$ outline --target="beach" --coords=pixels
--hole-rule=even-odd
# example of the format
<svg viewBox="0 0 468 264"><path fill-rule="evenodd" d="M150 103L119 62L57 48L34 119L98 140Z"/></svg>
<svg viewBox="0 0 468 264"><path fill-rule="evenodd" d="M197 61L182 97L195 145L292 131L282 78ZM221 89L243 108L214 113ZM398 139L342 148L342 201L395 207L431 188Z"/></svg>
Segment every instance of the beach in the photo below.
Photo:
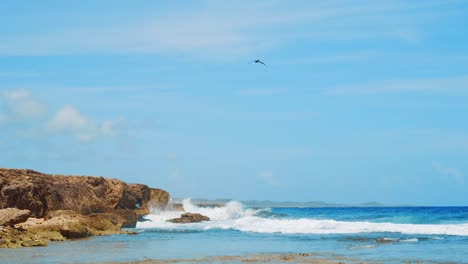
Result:
<svg viewBox="0 0 468 264"><path fill-rule="evenodd" d="M392 206L374 203L350 205L308 202L240 201L225 199L172 199L167 191L140 184L129 184L115 179L91 176L49 175L32 170L10 169L0 169L2 199L0 213L0 260L5 263L26 263L30 264L55 263L216 263L326 263L468 263L468 207Z"/></svg>
<svg viewBox="0 0 468 264"><path fill-rule="evenodd" d="M182 205L186 211L208 215L211 220L197 223L179 224L165 221L183 214L178 210L155 210L138 222L135 228L123 229L136 234L132 235L119 234L104 236L96 236L85 239L50 242L48 247L41 247L10 249L1 249L2 260L8 263L166 263L246 263L250 262L265 263L377 263L467 263L468 229L468 207L340 207L308 208L284 207L252 208L247 204L235 201L213 207L199 206L186 199Z"/></svg>
<svg viewBox="0 0 468 264"><path fill-rule="evenodd" d="M298 263L333 264L356 263L395 263L468 264L468 26L468 0L386 1L241 0L229 1L199 0L173 1L168 0L0 1L0 264Z"/></svg>
<svg viewBox="0 0 468 264"><path fill-rule="evenodd" d="M103 264L152 264L175 263L299 263L322 264L333 264L356 263L366 263L356 259L342 257L338 257L327 259L316 253L298 253L296 254L262 254L242 256L220 256L203 258L193 259L177 259L155 260L149 260L125 262L114 262L100 263Z"/></svg>

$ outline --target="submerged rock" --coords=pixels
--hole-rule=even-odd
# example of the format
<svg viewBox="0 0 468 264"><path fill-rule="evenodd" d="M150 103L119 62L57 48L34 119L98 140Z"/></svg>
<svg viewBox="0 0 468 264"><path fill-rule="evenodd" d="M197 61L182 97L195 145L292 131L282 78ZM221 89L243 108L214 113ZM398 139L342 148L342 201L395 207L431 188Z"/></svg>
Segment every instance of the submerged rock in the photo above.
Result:
<svg viewBox="0 0 468 264"><path fill-rule="evenodd" d="M13 226L16 224L21 223L26 221L31 214L31 211L27 210L22 210L14 208L8 208L4 209L0 209L0 226Z"/></svg>
<svg viewBox="0 0 468 264"><path fill-rule="evenodd" d="M169 220L167 221L174 223L195 223L205 221L210 221L210 218L206 216L202 215L198 213L183 213L180 218L177 218Z"/></svg>

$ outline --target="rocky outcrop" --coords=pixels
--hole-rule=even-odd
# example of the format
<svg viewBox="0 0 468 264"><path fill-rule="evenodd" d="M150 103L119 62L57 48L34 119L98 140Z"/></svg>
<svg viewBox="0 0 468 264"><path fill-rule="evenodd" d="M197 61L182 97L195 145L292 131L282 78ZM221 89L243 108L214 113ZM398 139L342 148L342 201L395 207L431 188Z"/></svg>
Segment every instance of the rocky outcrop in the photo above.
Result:
<svg viewBox="0 0 468 264"><path fill-rule="evenodd" d="M83 215L87 215L95 213L106 213L119 214L124 218L123 227L134 227L139 216L149 214L151 207L164 208L169 200L169 193L160 189L154 189L142 184L128 184L116 179L107 179L102 177L82 176L51 175L25 169L0 169L0 208L14 208L30 210L33 216L37 218L44 218L48 212L58 210L70 210Z"/></svg>
<svg viewBox="0 0 468 264"><path fill-rule="evenodd" d="M167 221L174 223L195 223L205 221L209 221L210 219L209 217L202 215L198 213L183 213L180 218L177 218L169 220Z"/></svg>
<svg viewBox="0 0 468 264"><path fill-rule="evenodd" d="M59 237L58 233L65 238L81 238L89 236L112 234L117 234L122 233L121 228L123 220L119 215L102 213L96 214L82 215L70 210L51 211L45 218L37 219L39 218L31 218L22 224L16 226L38 234L45 234L45 236L55 233L55 237Z"/></svg>
<svg viewBox="0 0 468 264"><path fill-rule="evenodd" d="M137 221L141 216L149 214L152 208L164 209L169 201L169 193L163 190L151 188L142 184L128 184L116 179L107 179L102 177L82 176L50 175L31 170L21 169L0 169L0 247L44 246L50 241L55 241L99 235L129 233L120 229L124 227L135 227Z"/></svg>
<svg viewBox="0 0 468 264"><path fill-rule="evenodd" d="M151 188L150 191L150 199L149 199L147 207L151 208L152 209L161 209L159 210L165 209L168 204L170 200L170 196L169 193L163 190L155 188Z"/></svg>
<svg viewBox="0 0 468 264"><path fill-rule="evenodd" d="M23 229L18 229L8 226L6 227L0 227L0 248L13 248L20 247L43 246L47 246L49 240L44 238L36 234Z"/></svg>
<svg viewBox="0 0 468 264"><path fill-rule="evenodd" d="M121 226L124 219L118 215L114 214L101 213L97 214L82 215L70 210L61 210L49 212L45 218L30 218L26 221L12 226L8 225L0 228L0 247L46 246L49 241L62 241L68 239L82 238L90 236L114 234L130 233L121 230Z"/></svg>
<svg viewBox="0 0 468 264"><path fill-rule="evenodd" d="M119 216L121 221L120 223L123 229L124 228L133 228L136 226L136 222L141 218L142 218L142 215L147 215L143 212L138 212L141 214L139 214L133 210L123 209L115 209L106 215L110 215L109 216L113 214Z"/></svg>
<svg viewBox="0 0 468 264"><path fill-rule="evenodd" d="M9 208L5 209L0 209L0 226L13 226L16 224L24 222L28 219L31 214L32 213L28 210L22 210L14 208Z"/></svg>

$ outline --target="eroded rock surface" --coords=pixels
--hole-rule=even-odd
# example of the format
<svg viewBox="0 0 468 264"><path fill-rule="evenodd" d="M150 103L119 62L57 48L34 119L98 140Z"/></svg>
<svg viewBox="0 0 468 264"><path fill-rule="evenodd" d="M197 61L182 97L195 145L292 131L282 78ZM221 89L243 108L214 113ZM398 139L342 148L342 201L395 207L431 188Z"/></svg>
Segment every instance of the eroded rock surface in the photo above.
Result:
<svg viewBox="0 0 468 264"><path fill-rule="evenodd" d="M126 220L124 227L134 227L139 216L149 214L151 207L164 208L169 200L169 193L160 189L154 189L142 184L127 184L119 180L100 177L86 176L73 176L44 174L36 171L24 169L0 169L0 208L29 209L34 217L43 218L49 211L60 210L70 210L85 215L96 213L110 213L121 214Z"/></svg>
<svg viewBox="0 0 468 264"><path fill-rule="evenodd" d="M0 226L13 226L16 224L24 222L28 219L31 214L32 213L28 210L24 210L13 208L8 208L4 209L0 209Z"/></svg>
<svg viewBox="0 0 468 264"><path fill-rule="evenodd" d="M123 220L119 215L103 213L97 214L82 215L70 210L59 210L50 212L43 220L39 219L28 219L28 221L18 226L25 229L38 233L59 233L65 238L80 238L89 236L121 233L121 227Z"/></svg>
<svg viewBox="0 0 468 264"><path fill-rule="evenodd" d="M14 248L19 247L42 246L46 246L48 243L48 239L43 238L36 234L27 230L17 229L10 226L6 226L4 227L0 227L0 248Z"/></svg>
<svg viewBox="0 0 468 264"><path fill-rule="evenodd" d="M174 223L195 223L205 221L210 221L210 218L206 216L202 215L198 213L183 213L180 218L177 218L169 220L167 221Z"/></svg>
<svg viewBox="0 0 468 264"><path fill-rule="evenodd" d="M129 233L121 230L122 227L134 227L140 216L150 214L150 209L155 208L161 209L165 208L169 200L169 193L163 190L151 188L142 184L128 184L116 179L107 179L102 177L82 176L51 175L25 169L0 169L0 247L43 246L49 241L60 241L69 238L79 238L98 235Z"/></svg>
<svg viewBox="0 0 468 264"><path fill-rule="evenodd" d="M82 238L90 236L113 234L121 234L126 232L121 230L121 226L124 219L116 214L100 213L96 214L82 215L70 210L60 210L51 212L44 218L29 218L25 222L16 224L15 226L6 226L0 228L0 247L45 246L50 241L62 241L67 239Z"/></svg>

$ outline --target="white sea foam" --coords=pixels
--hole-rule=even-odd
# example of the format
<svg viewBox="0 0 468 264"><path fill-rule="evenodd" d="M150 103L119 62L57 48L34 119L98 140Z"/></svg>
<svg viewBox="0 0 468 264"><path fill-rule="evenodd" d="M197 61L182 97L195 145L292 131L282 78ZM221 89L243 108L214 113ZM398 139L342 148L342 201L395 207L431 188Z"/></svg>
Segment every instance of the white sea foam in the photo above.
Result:
<svg viewBox="0 0 468 264"><path fill-rule="evenodd" d="M210 217L211 221L189 224L176 224L165 221L179 216L184 212L172 211L161 211L144 217L149 221L137 222L137 228L148 228L190 230L229 229L237 230L245 232L270 233L297 234L344 234L361 233L384 232L393 232L405 234L448 235L468 236L468 223L462 224L401 224L393 223L353 222L331 220L321 220L308 218L292 219L283 218L279 219L271 218L266 218L255 216L260 210L244 209L241 203L233 201L228 203L222 207L217 207L209 208L196 206L189 200L184 200L183 204L185 212L199 213Z"/></svg>
<svg viewBox="0 0 468 264"><path fill-rule="evenodd" d="M380 239L381 241L388 242L395 242L399 241L399 238L392 238L384 237Z"/></svg>
<svg viewBox="0 0 468 264"><path fill-rule="evenodd" d="M350 249L368 249L373 248L376 246L374 245L362 245L358 246L352 246L348 248Z"/></svg>
<svg viewBox="0 0 468 264"><path fill-rule="evenodd" d="M402 242L416 242L420 241L416 238L409 238L411 239L406 239L400 241Z"/></svg>

